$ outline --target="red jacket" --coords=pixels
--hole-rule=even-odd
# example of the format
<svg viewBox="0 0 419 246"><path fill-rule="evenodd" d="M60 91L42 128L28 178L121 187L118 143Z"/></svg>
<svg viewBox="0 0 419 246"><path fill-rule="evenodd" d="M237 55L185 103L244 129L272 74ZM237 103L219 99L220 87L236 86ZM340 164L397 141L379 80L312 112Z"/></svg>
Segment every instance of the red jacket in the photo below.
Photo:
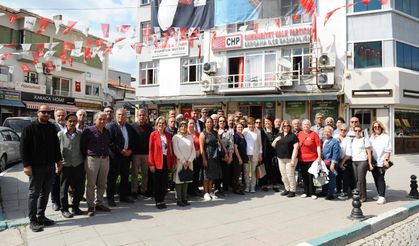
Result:
<svg viewBox="0 0 419 246"><path fill-rule="evenodd" d="M148 165L151 166L155 166L156 169L163 169L163 156L162 145L160 137L160 133L156 130L151 133L150 137L149 146ZM170 170L172 165L174 165L174 158L172 142L171 135L167 133L165 133L167 141L167 161L168 169Z"/></svg>
<svg viewBox="0 0 419 246"><path fill-rule="evenodd" d="M299 149L298 158L300 161L307 162L311 162L315 161L318 157L317 151L317 147L320 146L321 148L321 142L319 136L314 131L310 131L309 135L308 133L307 135L304 131L300 131L297 136L299 141Z"/></svg>

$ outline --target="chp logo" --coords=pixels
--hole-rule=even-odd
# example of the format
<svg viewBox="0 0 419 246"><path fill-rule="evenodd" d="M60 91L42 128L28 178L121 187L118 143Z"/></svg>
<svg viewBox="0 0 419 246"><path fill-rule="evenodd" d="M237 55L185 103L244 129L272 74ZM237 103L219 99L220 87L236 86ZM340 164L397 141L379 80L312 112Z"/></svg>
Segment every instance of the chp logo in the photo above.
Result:
<svg viewBox="0 0 419 246"><path fill-rule="evenodd" d="M214 51L242 48L243 42L243 38L241 34L236 34L238 35L225 36L217 37L213 40L212 47Z"/></svg>

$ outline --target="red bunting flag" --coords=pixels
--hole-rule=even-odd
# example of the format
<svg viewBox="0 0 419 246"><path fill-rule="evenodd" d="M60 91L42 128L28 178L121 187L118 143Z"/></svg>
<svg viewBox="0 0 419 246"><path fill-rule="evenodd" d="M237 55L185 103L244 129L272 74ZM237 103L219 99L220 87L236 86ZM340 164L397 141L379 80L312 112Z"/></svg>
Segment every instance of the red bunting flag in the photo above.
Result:
<svg viewBox="0 0 419 246"><path fill-rule="evenodd" d="M67 60L67 61L71 67L73 64L73 58L71 57L70 56Z"/></svg>
<svg viewBox="0 0 419 246"><path fill-rule="evenodd" d="M364 4L366 7L370 2L371 0L361 0Z"/></svg>
<svg viewBox="0 0 419 246"><path fill-rule="evenodd" d="M95 41L96 47L102 47L102 45L104 41L105 40L98 39L96 40Z"/></svg>
<svg viewBox="0 0 419 246"><path fill-rule="evenodd" d="M85 43L86 47L90 47L92 42L93 41L88 39L84 41L86 42Z"/></svg>
<svg viewBox="0 0 419 246"><path fill-rule="evenodd" d="M68 21L68 23L67 27L63 32L64 35L66 35L74 28L77 23L77 21Z"/></svg>
<svg viewBox="0 0 419 246"><path fill-rule="evenodd" d="M186 27L182 27L180 31L180 39L182 40L186 40L187 38L187 31L188 31Z"/></svg>
<svg viewBox="0 0 419 246"><path fill-rule="evenodd" d="M110 24L101 24L102 34L103 32L103 37L108 38L109 36L109 32Z"/></svg>
<svg viewBox="0 0 419 246"><path fill-rule="evenodd" d="M35 33L39 34L43 34L45 31L45 30L49 24L50 23L49 19L41 17L39 21L39 28L37 32Z"/></svg>
<svg viewBox="0 0 419 246"><path fill-rule="evenodd" d="M112 54L112 50L113 46L111 45L109 46L108 46L104 49L103 54L104 55L108 54L106 53Z"/></svg>
<svg viewBox="0 0 419 246"><path fill-rule="evenodd" d="M388 0L377 0L382 4L380 5L384 5L388 3Z"/></svg>
<svg viewBox="0 0 419 246"><path fill-rule="evenodd" d="M281 26L281 19L280 18L276 18L275 21L277 27L280 28Z"/></svg>
<svg viewBox="0 0 419 246"><path fill-rule="evenodd" d="M17 47L17 44L3 44L4 47L7 47L12 48Z"/></svg>
<svg viewBox="0 0 419 246"><path fill-rule="evenodd" d="M33 64L37 64L40 56L38 52L39 51L33 51L32 53L34 61L33 60Z"/></svg>
<svg viewBox="0 0 419 246"><path fill-rule="evenodd" d="M117 38L114 42L115 43L117 43L122 41L126 39L126 37L119 37L121 38Z"/></svg>
<svg viewBox="0 0 419 246"><path fill-rule="evenodd" d="M334 13L338 10L343 8L347 8L355 5L361 2L358 2L354 4L349 4L342 6L339 7L334 9L326 14L324 22L324 27L328 21Z"/></svg>
<svg viewBox="0 0 419 246"><path fill-rule="evenodd" d="M64 50L67 51L71 51L73 48L73 43L70 41L65 41L63 42Z"/></svg>
<svg viewBox="0 0 419 246"><path fill-rule="evenodd" d="M51 72L55 70L55 67L52 61L45 61L45 64L44 62L46 69L50 72Z"/></svg>
<svg viewBox="0 0 419 246"><path fill-rule="evenodd" d="M125 33L129 30L131 26L129 25L122 25L117 28L118 32Z"/></svg>
<svg viewBox="0 0 419 246"><path fill-rule="evenodd" d="M39 57L44 56L44 43L37 43L36 46L37 48L36 49L38 53L38 55Z"/></svg>
<svg viewBox="0 0 419 246"><path fill-rule="evenodd" d="M26 64L20 64L20 66L23 72L25 73L29 73L31 71L29 66Z"/></svg>
<svg viewBox="0 0 419 246"><path fill-rule="evenodd" d="M11 58L12 54L11 52L6 52L8 53L5 53L0 56L0 60L5 61Z"/></svg>
<svg viewBox="0 0 419 246"><path fill-rule="evenodd" d="M310 41L312 42L316 42L317 40L317 30L316 15L314 15L316 14L312 15L312 27L310 35Z"/></svg>
<svg viewBox="0 0 419 246"><path fill-rule="evenodd" d="M294 13L296 14L292 15L293 20L297 20L301 17L300 13Z"/></svg>
<svg viewBox="0 0 419 246"><path fill-rule="evenodd" d="M60 53L59 57L63 62L64 63L67 58L67 51L65 50L61 50Z"/></svg>
<svg viewBox="0 0 419 246"><path fill-rule="evenodd" d="M90 47L85 47L84 52L84 59L85 61L89 61L92 60L92 56L91 49Z"/></svg>
<svg viewBox="0 0 419 246"><path fill-rule="evenodd" d="M11 14L10 16L9 14L9 21L10 25L13 25L17 19L21 18L21 17L15 14Z"/></svg>
<svg viewBox="0 0 419 246"><path fill-rule="evenodd" d="M310 14L308 15L313 15L313 14L315 11L315 1L313 0L300 0L300 5L302 6L306 13Z"/></svg>

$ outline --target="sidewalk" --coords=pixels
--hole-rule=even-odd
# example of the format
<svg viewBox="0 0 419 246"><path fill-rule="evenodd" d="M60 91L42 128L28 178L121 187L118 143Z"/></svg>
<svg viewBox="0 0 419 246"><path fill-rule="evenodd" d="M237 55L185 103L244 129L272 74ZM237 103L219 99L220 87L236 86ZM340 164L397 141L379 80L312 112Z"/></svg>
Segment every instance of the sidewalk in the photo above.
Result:
<svg viewBox="0 0 419 246"><path fill-rule="evenodd" d="M49 205L46 212L47 216L57 220L56 226L45 228L44 232L34 233L28 228L27 211L28 177L23 174L21 165L16 165L0 176L0 183L4 221L9 229L0 232L0 237L5 245L154 245L288 245L294 245L331 232L343 229L358 223L347 218L352 209L351 201L327 201L321 198L317 200L297 197L292 199L281 196L277 193L259 191L255 194L247 194L243 196L229 194L223 199L207 202L198 199L192 200L192 205L186 208L176 207L173 192L167 195L168 210L159 211L155 208L153 200L140 198L135 204L120 204L109 213L98 213L96 217L79 216L69 219L62 218L59 212L52 211ZM387 203L381 206L372 201L362 204L364 215L375 216L399 207L413 201L407 197L410 187L410 175L414 174L419 176L419 155L400 155L392 158L395 164L386 174L387 188ZM368 172L368 197L377 195L371 174ZM84 202L81 209L86 210Z"/></svg>

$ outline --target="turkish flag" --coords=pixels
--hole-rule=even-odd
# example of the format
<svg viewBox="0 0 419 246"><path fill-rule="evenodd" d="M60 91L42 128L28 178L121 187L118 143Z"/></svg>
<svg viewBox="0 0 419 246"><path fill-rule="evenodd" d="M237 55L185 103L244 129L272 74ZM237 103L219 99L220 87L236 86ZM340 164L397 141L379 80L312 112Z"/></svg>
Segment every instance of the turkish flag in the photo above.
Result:
<svg viewBox="0 0 419 246"><path fill-rule="evenodd" d="M37 32L35 33L39 34L43 34L45 31L45 30L49 24L50 23L49 19L41 17L39 21L39 28Z"/></svg>
<svg viewBox="0 0 419 246"><path fill-rule="evenodd" d="M68 26L63 32L64 35L66 35L74 28L77 23L77 21L68 21Z"/></svg>
<svg viewBox="0 0 419 246"><path fill-rule="evenodd" d="M81 90L81 82L79 81L75 81L75 90L76 92L80 92Z"/></svg>
<svg viewBox="0 0 419 246"><path fill-rule="evenodd" d="M65 41L63 42L64 50L67 51L71 51L73 48L73 43L70 41Z"/></svg>

